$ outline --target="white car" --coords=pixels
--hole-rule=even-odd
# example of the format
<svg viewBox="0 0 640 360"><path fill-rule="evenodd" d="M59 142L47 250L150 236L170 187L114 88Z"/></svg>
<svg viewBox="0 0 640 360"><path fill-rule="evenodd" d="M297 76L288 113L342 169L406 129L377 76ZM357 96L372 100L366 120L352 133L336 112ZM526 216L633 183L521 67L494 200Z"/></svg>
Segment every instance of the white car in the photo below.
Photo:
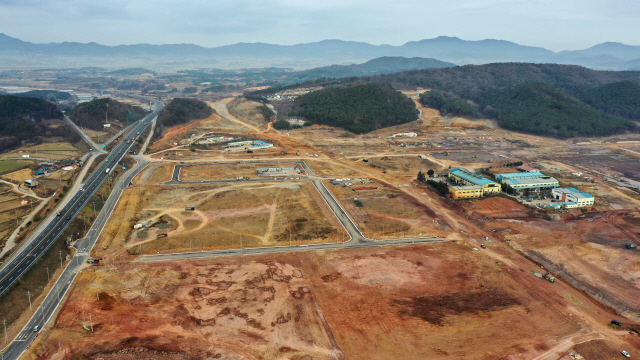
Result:
<svg viewBox="0 0 640 360"><path fill-rule="evenodd" d="M630 358L630 354L627 352L623 350L622 352L621 350L621 352L625 357Z"/></svg>
<svg viewBox="0 0 640 360"><path fill-rule="evenodd" d="M39 325L35 325L37 326L34 326L33 331L34 332L38 332L39 328Z"/></svg>

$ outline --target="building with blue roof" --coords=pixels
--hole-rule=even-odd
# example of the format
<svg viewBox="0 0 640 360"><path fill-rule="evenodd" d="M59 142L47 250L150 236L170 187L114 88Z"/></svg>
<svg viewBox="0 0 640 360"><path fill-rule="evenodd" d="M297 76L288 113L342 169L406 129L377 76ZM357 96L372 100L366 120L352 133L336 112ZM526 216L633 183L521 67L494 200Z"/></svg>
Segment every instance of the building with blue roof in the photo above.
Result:
<svg viewBox="0 0 640 360"><path fill-rule="evenodd" d="M541 177L545 176L545 175L537 171L533 171L531 172L527 172L509 173L499 174L494 177L501 182L505 182L502 180L513 179L519 179L532 178Z"/></svg>
<svg viewBox="0 0 640 360"><path fill-rule="evenodd" d="M448 180L457 186L451 186L450 189L453 198L477 197L500 192L501 188L500 184L485 178L479 175L462 168L456 168L448 172Z"/></svg>

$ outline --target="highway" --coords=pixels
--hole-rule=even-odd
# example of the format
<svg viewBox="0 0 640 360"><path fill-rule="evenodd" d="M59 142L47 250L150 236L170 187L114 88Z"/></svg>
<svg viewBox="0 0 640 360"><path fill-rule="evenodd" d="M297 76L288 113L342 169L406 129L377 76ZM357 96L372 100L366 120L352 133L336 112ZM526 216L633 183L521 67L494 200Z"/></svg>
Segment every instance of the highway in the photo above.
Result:
<svg viewBox="0 0 640 360"><path fill-rule="evenodd" d="M56 217L41 231L36 240L7 262L0 272L0 284L1 294L11 287L45 252L76 216L111 173L134 143L129 141L131 136L137 139L148 124L154 121L164 104L160 102L156 102L154 111L138 122L131 132L109 155L94 171L82 186L82 190L73 195L68 203L62 210L62 215ZM71 260L54 286L30 320L13 342L6 348L2 355L4 359L18 359L39 333L32 331L36 325L41 328L54 314L68 290L71 286L80 268L85 262L101 231L116 205L121 193L128 185L135 175L147 165L148 161L139 161L134 168L129 170L119 179L101 211L84 238L76 242L75 246L78 251Z"/></svg>
<svg viewBox="0 0 640 360"><path fill-rule="evenodd" d="M40 227L36 230L39 234L27 246L19 248L3 265L0 271L0 296L6 292L47 250L88 202L124 156L134 142L122 141L107 157L86 180L78 192L72 195L67 203L61 210L61 215L52 218L51 222L41 229ZM131 133L141 132L157 114L163 105L156 105L156 109L137 124Z"/></svg>

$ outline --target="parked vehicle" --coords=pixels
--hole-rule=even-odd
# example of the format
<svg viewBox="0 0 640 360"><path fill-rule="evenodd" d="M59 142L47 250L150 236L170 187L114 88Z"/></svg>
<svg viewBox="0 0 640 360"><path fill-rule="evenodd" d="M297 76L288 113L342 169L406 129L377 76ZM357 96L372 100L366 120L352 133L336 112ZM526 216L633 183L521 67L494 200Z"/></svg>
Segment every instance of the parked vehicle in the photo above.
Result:
<svg viewBox="0 0 640 360"><path fill-rule="evenodd" d="M628 358L630 358L630 354L624 350L621 351L621 352L623 355L624 356Z"/></svg>
<svg viewBox="0 0 640 360"><path fill-rule="evenodd" d="M636 249L637 247L637 245L635 244L626 244L626 248L629 249Z"/></svg>
<svg viewBox="0 0 640 360"><path fill-rule="evenodd" d="M623 326L622 325L619 321L615 320L612 320L611 323L612 324L619 326Z"/></svg>

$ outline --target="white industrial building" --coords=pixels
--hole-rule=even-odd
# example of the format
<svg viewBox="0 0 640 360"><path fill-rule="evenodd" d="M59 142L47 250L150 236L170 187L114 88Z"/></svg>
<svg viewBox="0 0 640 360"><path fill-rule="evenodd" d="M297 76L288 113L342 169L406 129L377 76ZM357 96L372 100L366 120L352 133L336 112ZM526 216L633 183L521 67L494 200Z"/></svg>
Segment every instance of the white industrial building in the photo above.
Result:
<svg viewBox="0 0 640 360"><path fill-rule="evenodd" d="M557 188L552 190L552 195L553 199L561 201L561 205L566 208L577 208L594 205L594 196L590 194L585 192L581 192L574 188Z"/></svg>

